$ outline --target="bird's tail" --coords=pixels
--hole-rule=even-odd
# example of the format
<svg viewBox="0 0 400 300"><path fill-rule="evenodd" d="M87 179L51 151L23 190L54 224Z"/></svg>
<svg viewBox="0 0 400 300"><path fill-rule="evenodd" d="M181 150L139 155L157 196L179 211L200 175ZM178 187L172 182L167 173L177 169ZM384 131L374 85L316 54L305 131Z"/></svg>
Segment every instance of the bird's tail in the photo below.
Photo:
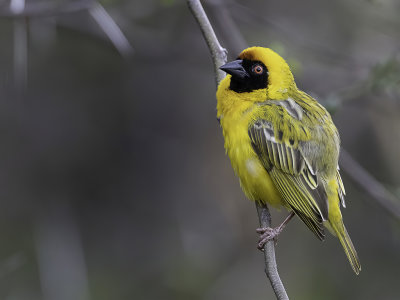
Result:
<svg viewBox="0 0 400 300"><path fill-rule="evenodd" d="M358 275L361 270L361 265L356 251L348 233L341 219L336 222L330 222L330 224L332 228L336 234L339 239L339 240L343 247L347 257L355 273Z"/></svg>

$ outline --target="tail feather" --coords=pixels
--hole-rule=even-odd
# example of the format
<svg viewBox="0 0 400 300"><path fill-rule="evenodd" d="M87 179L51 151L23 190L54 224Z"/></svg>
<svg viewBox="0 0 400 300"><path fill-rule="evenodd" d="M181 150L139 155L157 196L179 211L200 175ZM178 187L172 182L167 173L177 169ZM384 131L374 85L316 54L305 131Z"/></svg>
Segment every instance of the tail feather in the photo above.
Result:
<svg viewBox="0 0 400 300"><path fill-rule="evenodd" d="M339 239L340 242L353 269L356 274L358 275L361 270L361 265L356 251L348 233L342 221L336 223L330 222L330 224Z"/></svg>

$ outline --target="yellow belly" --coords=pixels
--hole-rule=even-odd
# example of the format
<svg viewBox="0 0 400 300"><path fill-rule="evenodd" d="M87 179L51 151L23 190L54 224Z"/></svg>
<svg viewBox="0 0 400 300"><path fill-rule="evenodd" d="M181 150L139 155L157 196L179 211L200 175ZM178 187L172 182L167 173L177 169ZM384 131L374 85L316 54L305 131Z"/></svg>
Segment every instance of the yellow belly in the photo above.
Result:
<svg viewBox="0 0 400 300"><path fill-rule="evenodd" d="M236 175L239 177L241 186L245 194L249 199L257 201L277 207L282 205L282 199L279 193L266 170L252 148L246 125L236 123L235 125L225 126L224 122L222 122L225 140L225 147ZM247 123L245 119L240 121Z"/></svg>

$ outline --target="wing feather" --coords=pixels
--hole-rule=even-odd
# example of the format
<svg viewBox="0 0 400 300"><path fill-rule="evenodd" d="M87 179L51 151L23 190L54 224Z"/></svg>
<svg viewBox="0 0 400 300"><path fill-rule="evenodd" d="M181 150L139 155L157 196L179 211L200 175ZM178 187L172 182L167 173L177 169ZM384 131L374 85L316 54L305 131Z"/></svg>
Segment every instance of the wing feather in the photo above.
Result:
<svg viewBox="0 0 400 300"><path fill-rule="evenodd" d="M249 135L251 139L253 148L265 167L283 198L286 202L306 225L314 232L319 239L324 239L324 232L323 221L327 219L328 213L328 207L326 193L312 165L299 148L300 141L286 142L282 139L275 138L273 125L269 122L265 120L258 120L249 127Z"/></svg>
<svg viewBox="0 0 400 300"><path fill-rule="evenodd" d="M339 168L338 166L336 174L336 179L338 183L339 189L338 187L338 192L339 198L343 207L345 208L346 207L345 200L345 196L346 194L343 182L340 175Z"/></svg>

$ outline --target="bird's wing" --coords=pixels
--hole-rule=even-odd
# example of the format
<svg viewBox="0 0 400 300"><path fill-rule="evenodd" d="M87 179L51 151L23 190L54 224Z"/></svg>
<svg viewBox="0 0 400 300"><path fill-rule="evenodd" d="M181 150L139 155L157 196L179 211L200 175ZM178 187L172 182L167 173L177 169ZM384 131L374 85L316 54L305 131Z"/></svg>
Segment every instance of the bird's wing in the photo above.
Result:
<svg viewBox="0 0 400 300"><path fill-rule="evenodd" d="M316 234L319 239L324 240L324 232L323 221L327 219L328 215L328 204L325 189L321 182L314 165L312 161L304 155L303 151L304 147L310 146L307 141L302 140L301 134L292 127L289 136L283 137L283 133L279 130L274 129L272 123L263 119L257 119L249 126L249 134L255 154L256 153L271 177L275 185L285 201L308 227Z"/></svg>
<svg viewBox="0 0 400 300"><path fill-rule="evenodd" d="M336 179L338 183L338 192L339 198L341 203L344 208L346 207L345 200L345 194L346 196L345 190L340 174L339 170L340 170L338 165L336 173Z"/></svg>

